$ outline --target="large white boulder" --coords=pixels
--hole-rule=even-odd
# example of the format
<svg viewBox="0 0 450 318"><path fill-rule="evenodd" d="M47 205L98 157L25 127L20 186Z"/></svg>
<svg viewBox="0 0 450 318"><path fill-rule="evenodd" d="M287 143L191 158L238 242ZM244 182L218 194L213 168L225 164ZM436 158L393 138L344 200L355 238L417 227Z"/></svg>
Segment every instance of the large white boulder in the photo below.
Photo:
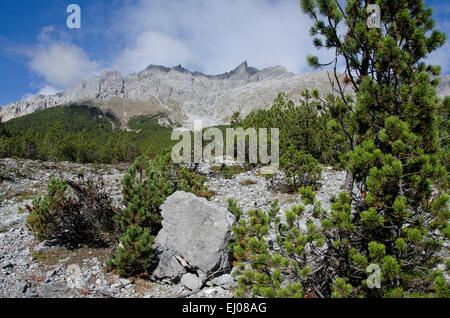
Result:
<svg viewBox="0 0 450 318"><path fill-rule="evenodd" d="M231 228L235 221L235 217L225 209L218 206L208 201L204 198L200 198L191 193L177 192L166 199L162 207L162 228L155 241L155 248L159 257L159 263L153 274L154 279L176 281L186 273L195 273L204 281L229 271L231 267L231 256L228 246L232 236Z"/></svg>

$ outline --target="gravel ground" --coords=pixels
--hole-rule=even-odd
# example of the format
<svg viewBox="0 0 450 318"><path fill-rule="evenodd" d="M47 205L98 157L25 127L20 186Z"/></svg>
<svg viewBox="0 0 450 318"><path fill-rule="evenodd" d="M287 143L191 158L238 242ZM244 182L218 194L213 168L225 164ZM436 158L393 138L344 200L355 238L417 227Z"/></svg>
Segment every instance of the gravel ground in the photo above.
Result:
<svg viewBox="0 0 450 318"><path fill-rule="evenodd" d="M72 180L80 175L101 174L116 205L120 205L121 197L120 181L127 169L127 165L84 165L69 163L49 163L37 161L12 159L1 159L0 164L0 172L5 178L0 184L0 297L18 298L43 297L47 298L68 297L110 297L177 298L181 297L212 298L233 297L232 291L217 287L206 286L198 292L192 292L181 285L165 285L141 279L131 280L120 278L116 275L105 270L103 264L114 248L104 249L93 249L83 248L72 251L59 247L52 246L49 242L37 242L25 227L27 212L22 208L27 204L31 204L32 199L44 193L49 177L54 176ZM267 211L275 197L280 201L281 213L292 206L301 202L299 195L284 193L276 186L277 182L268 182L256 169L238 174L228 179L212 171L209 166L202 166L200 172L207 176L209 189L216 193L212 201L220 206L227 207L229 198L235 198L244 211L257 208ZM322 202L323 208L329 208L331 198L342 190L345 179L345 172L333 170L329 167L323 167L321 187L317 194L317 199ZM312 207L307 205L305 216L310 218Z"/></svg>

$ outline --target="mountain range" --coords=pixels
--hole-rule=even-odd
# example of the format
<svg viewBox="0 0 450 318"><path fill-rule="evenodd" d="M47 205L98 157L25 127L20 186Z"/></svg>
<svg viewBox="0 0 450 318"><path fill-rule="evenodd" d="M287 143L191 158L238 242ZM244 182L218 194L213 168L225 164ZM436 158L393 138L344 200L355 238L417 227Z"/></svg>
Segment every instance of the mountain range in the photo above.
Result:
<svg viewBox="0 0 450 318"><path fill-rule="evenodd" d="M332 92L328 71L303 73L298 75L288 72L283 66L275 66L259 70L243 62L232 71L218 75L206 75L202 73L189 71L180 65L170 68L152 64L142 71L125 76L116 71L108 71L81 81L67 90L54 95L38 95L7 105L0 110L0 117L5 121L59 105L76 104L92 106L114 114L124 126L134 116L166 113L169 119L166 124L173 123L185 127L192 127L194 120L203 120L203 127L229 123L232 114L238 110L244 116L253 110L270 106L280 91L286 93L288 97L297 100L304 89L317 88L324 95ZM443 75L437 91L439 97L450 95L450 75Z"/></svg>

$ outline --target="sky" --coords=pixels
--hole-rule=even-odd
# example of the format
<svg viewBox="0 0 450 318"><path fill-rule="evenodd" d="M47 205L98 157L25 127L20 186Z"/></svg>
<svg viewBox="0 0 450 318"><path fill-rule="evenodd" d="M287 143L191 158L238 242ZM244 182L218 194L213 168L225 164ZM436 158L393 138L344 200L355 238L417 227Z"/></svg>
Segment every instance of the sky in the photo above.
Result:
<svg viewBox="0 0 450 318"><path fill-rule="evenodd" d="M125 75L142 70L151 64L169 66L181 65L189 70L202 72L206 74L218 74L230 71L244 61L257 68L279 65L296 74L311 71L305 60L309 54L317 55L324 60L329 59L331 53L325 50L316 51L309 35L311 20L301 12L298 0L74 0L1 0L0 8L0 106L38 94L52 94L70 87L79 81L107 69L119 71ZM427 5L435 8L436 28L450 35L450 4L439 0L426 0ZM429 62L443 66L444 73L450 73L450 38L446 45L430 56ZM81 29L68 29L66 22L70 14L66 10L70 4L77 4L81 9Z"/></svg>

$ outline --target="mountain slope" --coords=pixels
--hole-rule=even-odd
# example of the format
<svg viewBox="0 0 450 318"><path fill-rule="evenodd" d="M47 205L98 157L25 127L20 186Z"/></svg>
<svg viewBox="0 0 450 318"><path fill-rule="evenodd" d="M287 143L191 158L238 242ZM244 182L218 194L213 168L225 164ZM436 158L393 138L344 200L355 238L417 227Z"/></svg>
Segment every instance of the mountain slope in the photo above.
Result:
<svg viewBox="0 0 450 318"><path fill-rule="evenodd" d="M240 111L245 115L254 109L270 106L278 93L282 91L294 98L299 97L300 90L307 88L320 87L326 93L330 91L326 73L307 73L300 75L295 75L286 71L283 67L270 67L260 71L244 62L231 72L218 75L206 75L197 72L193 73L179 66L171 68L151 65L144 70L124 77L118 72L106 71L85 81L81 81L75 86L63 92L49 96L40 95L8 105L1 110L0 115L5 121L48 108L63 104L73 103L88 104L110 112L120 119L122 123L126 123L133 116L154 114L162 111L168 113L173 120L185 126L192 125L192 119L203 119L206 125L211 125L227 123L234 111Z"/></svg>
<svg viewBox="0 0 450 318"><path fill-rule="evenodd" d="M47 132L51 127L57 123L63 123L65 132L78 132L82 131L91 132L97 131L100 127L105 131L112 132L114 128L120 124L117 118L110 113L104 113L99 109L94 107L90 107L86 105L70 105L66 106L60 106L51 108L31 114L16 118L5 123L4 126L11 134L19 134L29 129L39 132Z"/></svg>
<svg viewBox="0 0 450 318"><path fill-rule="evenodd" d="M271 67L261 70L249 66L245 62L230 72L218 75L207 75L187 70L180 66L170 68L154 65L148 66L145 70L123 77L119 72L107 71L83 81L63 92L49 96L40 95L10 104L0 110L0 116L5 121L38 111L59 105L73 103L94 106L117 117L124 127L132 117L140 115L152 115L163 112L167 113L174 122L186 127L192 127L194 119L202 119L205 127L228 123L233 113L238 110L244 115L256 109L269 107L280 92L284 92L293 100L299 99L302 90L307 89L318 88L322 94L332 93L327 71L306 73L298 75L290 73L281 66ZM443 97L449 95L450 87L450 75L442 76L441 84L438 88L438 96Z"/></svg>
<svg viewBox="0 0 450 318"><path fill-rule="evenodd" d="M133 116L124 126L114 114L88 105L81 105L72 104L68 105L57 106L13 119L1 124L0 129L0 158L7 157L17 157L50 161L92 162L103 163L131 162L138 156L142 154L152 156L175 144L171 139L172 128L166 127L173 124L166 114L160 113L149 115Z"/></svg>

